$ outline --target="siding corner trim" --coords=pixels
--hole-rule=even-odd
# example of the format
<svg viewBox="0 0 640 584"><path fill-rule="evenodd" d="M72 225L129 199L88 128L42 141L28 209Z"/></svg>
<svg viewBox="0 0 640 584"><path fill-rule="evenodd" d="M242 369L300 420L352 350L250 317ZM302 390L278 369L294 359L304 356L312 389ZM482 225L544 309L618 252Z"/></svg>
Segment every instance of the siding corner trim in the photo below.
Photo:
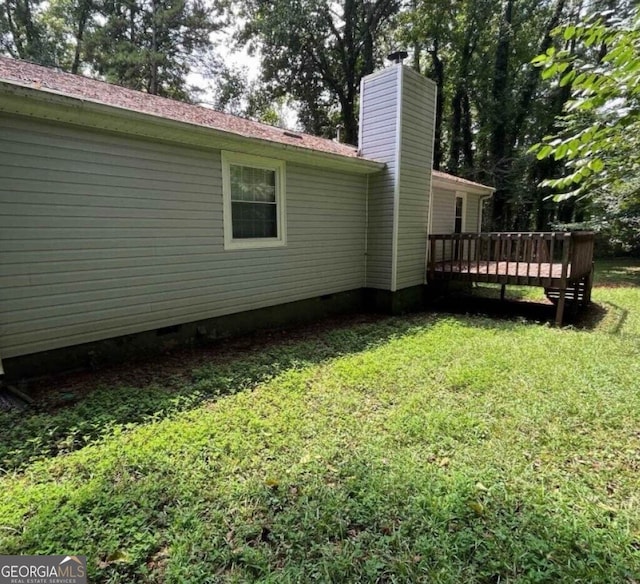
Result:
<svg viewBox="0 0 640 584"><path fill-rule="evenodd" d="M399 223L399 210L401 182L401 178L399 170L401 168L402 142L403 88L403 81L404 67L399 64L396 68L398 78L397 81L397 98L396 126L395 161L396 169L398 169L394 186L394 197L393 216L392 239L391 276L390 292L395 292L397 288L398 241Z"/></svg>

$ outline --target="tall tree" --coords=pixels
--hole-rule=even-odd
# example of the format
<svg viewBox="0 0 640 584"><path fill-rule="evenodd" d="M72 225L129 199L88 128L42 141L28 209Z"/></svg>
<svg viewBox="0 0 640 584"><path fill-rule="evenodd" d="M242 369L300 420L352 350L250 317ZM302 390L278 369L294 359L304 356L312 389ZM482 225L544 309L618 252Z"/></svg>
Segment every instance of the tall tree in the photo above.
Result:
<svg viewBox="0 0 640 584"><path fill-rule="evenodd" d="M437 86L437 95L435 121L433 168L439 170L444 161L444 130L443 125L445 113L445 84L451 71L449 67L451 38L456 28L455 24L460 12L460 3L446 0L412 0L410 8L399 17L400 28L397 33L399 43L412 48L413 68L418 72L424 74L434 80Z"/></svg>
<svg viewBox="0 0 640 584"><path fill-rule="evenodd" d="M545 119L554 119L556 103L551 99L544 108L532 108L533 101L540 87L539 77L529 62L534 54L552 46L551 33L566 15L567 0L558 0L536 8L534 17L526 20L529 25L534 24L528 36L529 40L523 51L513 49L512 44L516 41L514 33L523 32L524 17L528 12L526 3L519 4L514 0L505 0L495 54L492 95L492 107L493 115L489 155L497 193L493 196L493 219L497 227L509 229L517 227L518 216L522 217L522 210L511 203L523 197L515 189L530 189L520 178L523 173L528 174L527 167L522 165L524 154L523 145L529 141L531 131L535 132L534 140L541 137L540 128L546 128Z"/></svg>
<svg viewBox="0 0 640 584"><path fill-rule="evenodd" d="M245 0L236 3L240 8L240 14L246 23L239 36L240 42L249 42L261 48L262 79L274 98L287 95L298 101L301 109L301 121L306 130L325 135L334 134L330 126L339 121L345 127L345 141L355 144L357 140L357 98L362 77L372 72L381 60L381 35L400 6L399 0L342 0L338 2L327 0ZM331 109L337 105L338 111Z"/></svg>
<svg viewBox="0 0 640 584"><path fill-rule="evenodd" d="M474 165L473 152L472 119L470 91L472 86L472 71L473 61L480 38L481 23L486 15L483 10L476 10L482 3L469 3L468 7L460 16L459 30L453 31L453 39L457 48L455 63L453 89L451 104L448 169L454 173L459 173L462 166L462 173L468 176L472 174Z"/></svg>
<svg viewBox="0 0 640 584"><path fill-rule="evenodd" d="M48 32L39 17L44 5L43 0L5 0L0 5L0 49L17 58L43 64L54 64L55 52L49 44Z"/></svg>
<svg viewBox="0 0 640 584"><path fill-rule="evenodd" d="M94 30L98 23L98 14L95 0L48 0L40 15L40 21L46 29L49 40L49 51L55 65L62 69L74 73L79 73L82 65L86 63L85 39Z"/></svg>
<svg viewBox="0 0 640 584"><path fill-rule="evenodd" d="M211 10L203 0L96 0L103 22L86 39L87 55L90 65L109 81L125 86L155 94L187 100L189 94L186 77L198 54L203 55L211 48L210 33L216 28Z"/></svg>
<svg viewBox="0 0 640 584"><path fill-rule="evenodd" d="M548 221L550 204L541 202L535 185L540 176L552 176L556 170L553 164L540 164L526 154L528 146L553 129L555 117L568 97L567 92L540 78L530 61L537 54L552 46L559 47L559 40L550 34L557 25L577 20L582 0L453 0L413 0L402 22L406 25L400 33L406 44L419 54L413 54L414 67L433 78L439 85L439 103L436 115L436 141L434 166L441 164L445 169L465 177L482 181L496 187L493 227L510 229L540 226ZM617 5L624 0L607 0ZM536 213L541 205L545 213Z"/></svg>

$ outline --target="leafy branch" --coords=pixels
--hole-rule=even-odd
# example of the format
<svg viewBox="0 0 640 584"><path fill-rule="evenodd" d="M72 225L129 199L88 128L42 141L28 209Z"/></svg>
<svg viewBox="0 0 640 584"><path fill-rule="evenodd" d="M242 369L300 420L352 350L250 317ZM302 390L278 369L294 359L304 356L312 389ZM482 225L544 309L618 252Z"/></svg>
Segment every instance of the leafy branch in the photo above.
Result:
<svg viewBox="0 0 640 584"><path fill-rule="evenodd" d="M579 48L574 52L550 48L533 60L533 64L541 68L543 79L555 79L560 87L570 86L571 98L565 106L565 115L561 118L559 131L554 135L546 137L529 150L540 160L547 158L565 161L568 172L564 177L544 180L541 185L561 192L555 196L557 201L577 196L590 196L603 193L635 177L640 169L640 72L640 19L616 20L609 14L603 14L582 24L557 28L553 33L567 42L572 41Z"/></svg>

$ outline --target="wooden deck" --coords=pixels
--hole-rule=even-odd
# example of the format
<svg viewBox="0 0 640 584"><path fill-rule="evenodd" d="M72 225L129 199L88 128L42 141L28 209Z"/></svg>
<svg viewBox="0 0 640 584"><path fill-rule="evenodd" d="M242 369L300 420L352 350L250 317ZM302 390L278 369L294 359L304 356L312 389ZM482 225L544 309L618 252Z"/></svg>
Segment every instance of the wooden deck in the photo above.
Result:
<svg viewBox="0 0 640 584"><path fill-rule="evenodd" d="M447 280L497 283L502 285L502 297L506 284L544 287L548 297L557 303L556 320L557 325L562 324L565 302L568 298L586 305L590 300L592 281L593 251L594 234L590 232L553 232L495 233L474 233L431 235L428 275L428 281Z"/></svg>

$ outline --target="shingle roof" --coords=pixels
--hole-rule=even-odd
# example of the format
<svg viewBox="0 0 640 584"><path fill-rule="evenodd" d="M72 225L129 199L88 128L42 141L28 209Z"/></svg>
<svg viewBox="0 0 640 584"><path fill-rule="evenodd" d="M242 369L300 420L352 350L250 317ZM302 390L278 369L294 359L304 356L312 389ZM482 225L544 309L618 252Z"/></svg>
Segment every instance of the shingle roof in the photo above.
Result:
<svg viewBox="0 0 640 584"><path fill-rule="evenodd" d="M0 80L45 91L51 91L67 96L182 122L200 125L241 136L279 143L321 152L353 158L359 157L355 147L311 135L286 131L282 129L224 113L205 107L193 105L118 86L101 81L6 57L0 56Z"/></svg>
<svg viewBox="0 0 640 584"><path fill-rule="evenodd" d="M149 94L78 75L62 72L58 70L3 56L0 56L0 80L43 91L50 91L70 97L107 105L176 121L195 124L245 137L258 139L351 158L359 158L355 147L312 135L288 131L272 126L221 112L215 110ZM439 171L433 171L433 176L487 189L492 188Z"/></svg>

